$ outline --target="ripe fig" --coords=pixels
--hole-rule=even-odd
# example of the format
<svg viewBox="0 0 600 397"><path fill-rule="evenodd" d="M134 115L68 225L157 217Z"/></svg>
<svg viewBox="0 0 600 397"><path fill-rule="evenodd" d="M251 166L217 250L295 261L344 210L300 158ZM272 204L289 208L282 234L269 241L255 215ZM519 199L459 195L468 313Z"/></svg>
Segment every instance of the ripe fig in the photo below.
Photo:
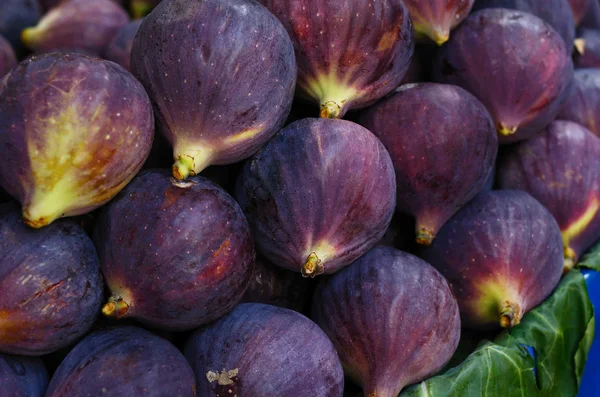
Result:
<svg viewBox="0 0 600 397"><path fill-rule="evenodd" d="M3 395L7 397L44 397L48 383L48 373L41 359L32 357L16 356L4 354L0 354L0 385L3 390Z"/></svg>
<svg viewBox="0 0 600 397"><path fill-rule="evenodd" d="M350 0L340 3L328 0L299 1L279 0L258 0L281 20L295 45L298 68L298 79L297 96L320 105L320 116L324 118L342 118L348 110L366 107L389 93L400 84L409 66L414 47L412 27L408 11L401 0L372 0L367 3L363 0Z"/></svg>
<svg viewBox="0 0 600 397"><path fill-rule="evenodd" d="M17 62L15 54L9 42L0 35L0 80L14 67L17 65Z"/></svg>
<svg viewBox="0 0 600 397"><path fill-rule="evenodd" d="M291 310L258 303L244 303L237 306L232 312L215 322L194 332L187 343L184 352L195 373L199 397L240 396L265 397L281 396L341 397L343 393L343 371L337 354L331 342L319 327L307 318L300 314Z"/></svg>
<svg viewBox="0 0 600 397"><path fill-rule="evenodd" d="M520 11L504 9L484 9L470 15L455 31L446 46L442 50L437 63L435 74L438 81L461 86L476 96L489 110L498 130L500 143L509 143L530 138L546 126L555 118L568 95L573 75L573 64L564 41L550 25L534 15Z"/></svg>
<svg viewBox="0 0 600 397"><path fill-rule="evenodd" d="M547 208L556 219L562 233L564 248L566 270L570 269L583 252L600 237L600 139L584 127L569 121L555 121L536 137L518 145L500 159L498 171L498 186L503 189L519 189L528 192Z"/></svg>
<svg viewBox="0 0 600 397"><path fill-rule="evenodd" d="M491 117L485 107L476 98L460 87L441 84L423 83L402 86L392 95L365 111L361 117L361 124L374 133L382 142L390 154L395 169L397 192L396 211L416 218L416 238L418 243L428 245L432 242L440 227L458 210L483 189L495 163L498 147L498 140Z"/></svg>
<svg viewBox="0 0 600 397"><path fill-rule="evenodd" d="M450 32L466 18L474 4L475 0L403 0L409 10L412 21L416 32L427 36L440 46L446 42L450 36Z"/></svg>
<svg viewBox="0 0 600 397"><path fill-rule="evenodd" d="M144 323L168 330L188 330L215 320L231 310L241 299L250 280L254 258L254 247L247 220L235 200L219 187L204 177L196 177L182 182L172 179L168 170L142 171L108 206L97 220L94 237L105 280L112 294L102 313L109 316L134 318Z"/></svg>
<svg viewBox="0 0 600 397"><path fill-rule="evenodd" d="M21 38L25 45L36 52L51 52L58 49L79 48L101 54L104 49L111 41L120 28L128 23L129 17L123 8L111 0L72 0L62 2L45 14L36 26L23 30Z"/></svg>
<svg viewBox="0 0 600 397"><path fill-rule="evenodd" d="M580 29L577 36L575 43L577 50L574 57L575 66L578 68L600 68L600 30L590 29Z"/></svg>
<svg viewBox="0 0 600 397"><path fill-rule="evenodd" d="M18 57L22 56L26 53L26 49L21 40L21 34L22 30L37 23L41 16L41 10L37 0L0 0L0 34L10 42Z"/></svg>
<svg viewBox="0 0 600 397"><path fill-rule="evenodd" d="M567 100L557 119L572 121L584 126L597 136L600 137L600 70L595 68L581 69L575 71L573 87Z"/></svg>
<svg viewBox="0 0 600 397"><path fill-rule="evenodd" d="M196 397L194 375L184 356L168 341L143 329L131 325L121 327L109 327L94 332L78 343L56 370L50 382L46 397L100 396L125 397L141 396L148 397L161 397L165 396Z"/></svg>
<svg viewBox="0 0 600 397"><path fill-rule="evenodd" d="M238 191L238 200L250 223L258 250L273 264L313 277L322 273L331 274L351 263L371 248L381 239L390 223L394 211L396 196L396 186L392 161L387 151L378 139L366 129L349 121L330 119L303 119L289 125L274 137L243 169Z"/></svg>
<svg viewBox="0 0 600 397"><path fill-rule="evenodd" d="M528 193L515 190L502 190L481 193L446 223L431 246L427 247L422 254L423 259L435 266L447 279L458 301L463 326L483 330L501 327L509 328L518 324L525 313L532 309L548 297L557 285L562 275L563 265L560 230L552 215Z"/></svg>
<svg viewBox="0 0 600 397"><path fill-rule="evenodd" d="M0 204L0 308L0 352L25 355L43 355L67 346L88 331L97 317L101 304L103 288L98 260L92 241L78 224L69 220L62 220L42 230L32 230L21 221L17 204L12 203Z"/></svg>
<svg viewBox="0 0 600 397"><path fill-rule="evenodd" d="M161 3L143 22L134 41L131 62L132 70L146 88L154 104L159 129L167 138L174 149L173 175L179 180L198 174L209 165L221 165L235 163L252 155L278 131L290 111L297 72L292 43L280 22L261 5L251 0L173 0Z"/></svg>
<svg viewBox="0 0 600 397"><path fill-rule="evenodd" d="M130 71L130 66L131 50L133 45L133 41L138 30L143 20L140 19L132 21L120 28L112 40L105 49L104 52L103 57L119 64L127 70Z"/></svg>
<svg viewBox="0 0 600 397"><path fill-rule="evenodd" d="M593 0L568 0L572 10L576 26L578 26L583 19Z"/></svg>
<svg viewBox="0 0 600 397"><path fill-rule="evenodd" d="M413 255L388 247L378 246L346 268L319 284L313 300L313 318L329 337L336 348L347 374L363 388L365 397L396 397L405 386L421 381L442 369L456 351L460 337L460 325L459 308L445 279L431 266Z"/></svg>
<svg viewBox="0 0 600 397"><path fill-rule="evenodd" d="M134 176L142 166L149 152L153 140L154 122L151 104L141 84L123 68L111 62L74 54L55 54L30 57L22 62L0 82L0 156L3 160L3 166L0 170L0 184L22 204L24 219L28 225L37 228L47 225L59 217L79 215L100 207L117 194Z"/></svg>

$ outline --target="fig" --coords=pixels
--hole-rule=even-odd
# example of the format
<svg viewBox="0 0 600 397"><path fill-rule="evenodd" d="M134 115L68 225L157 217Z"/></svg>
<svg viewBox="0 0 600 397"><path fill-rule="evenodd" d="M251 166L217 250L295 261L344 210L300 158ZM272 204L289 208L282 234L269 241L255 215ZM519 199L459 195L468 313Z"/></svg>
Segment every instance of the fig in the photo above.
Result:
<svg viewBox="0 0 600 397"><path fill-rule="evenodd" d="M257 152L281 127L291 108L297 72L292 43L280 22L261 5L251 0L173 0L161 3L142 23L133 44L131 63L132 70L147 90L154 104L159 130L167 138L174 150L173 175L179 180L198 174L209 165L223 165L238 162Z"/></svg>
<svg viewBox="0 0 600 397"><path fill-rule="evenodd" d="M574 57L575 66L578 68L600 68L600 30L590 29L580 29L575 43L577 50Z"/></svg>
<svg viewBox="0 0 600 397"><path fill-rule="evenodd" d="M392 161L382 143L368 130L349 121L333 119L303 119L289 125L280 132L255 156L247 163L241 175L237 196L252 228L258 251L274 264L293 271L301 271L305 277L333 273L351 263L375 245L383 236L391 221L396 201L396 186Z"/></svg>
<svg viewBox="0 0 600 397"><path fill-rule="evenodd" d="M320 116L324 118L342 118L348 110L364 108L391 92L400 84L409 66L414 47L412 25L409 14L402 0L372 0L367 3L363 0L350 0L340 3L327 0L304 0L300 1L278 0L258 0L281 20L295 45L298 68L298 84L296 93L299 98L320 105Z"/></svg>
<svg viewBox="0 0 600 397"><path fill-rule="evenodd" d="M588 8L585 13L584 17L579 25L580 28L591 29L600 29L600 1L596 0L592 0Z"/></svg>
<svg viewBox="0 0 600 397"><path fill-rule="evenodd" d="M116 34L113 39L104 50L103 57L119 64L127 70L130 71L130 66L131 50L133 45L133 41L138 30L143 20L138 19L123 26Z"/></svg>
<svg viewBox="0 0 600 397"><path fill-rule="evenodd" d="M5 394L3 395L10 397L44 397L48 382L48 373L41 359L32 357L16 356L4 354L0 354L0 384Z"/></svg>
<svg viewBox="0 0 600 397"><path fill-rule="evenodd" d="M347 374L364 389L364 397L396 397L404 387L425 379L442 369L456 351L460 337L460 321L458 304L442 275L427 263L417 257L390 247L378 246L344 269L319 284L313 300L312 318L325 332L334 344Z"/></svg>
<svg viewBox="0 0 600 397"><path fill-rule="evenodd" d="M378 137L390 154L395 170L397 190L397 200L396 211L416 218L416 239L419 244L430 245L441 226L458 210L483 189L495 163L498 147L498 140L491 117L482 103L462 88L450 85L430 83L403 85L392 95L365 111L361 116L361 123ZM434 163L426 159L435 159Z"/></svg>
<svg viewBox="0 0 600 397"><path fill-rule="evenodd" d="M576 26L578 26L583 19L593 0L568 0L572 10Z"/></svg>
<svg viewBox="0 0 600 397"><path fill-rule="evenodd" d="M343 371L337 354L331 342L319 327L307 318L292 310L259 303L244 303L235 307L231 313L206 327L196 330L191 336L185 347L184 352L195 373L199 396L207 397L236 396L268 397L279 396L343 397Z"/></svg>
<svg viewBox="0 0 600 397"><path fill-rule="evenodd" d="M440 46L446 42L450 36L450 32L466 18L474 4L475 0L403 0L409 11L416 32L425 35Z"/></svg>
<svg viewBox="0 0 600 397"><path fill-rule="evenodd" d="M55 53L31 57L21 63L0 82L0 156L3 160L3 166L0 170L0 184L22 204L24 220L32 227L38 228L49 224L59 217L81 215L101 206L117 194L135 175L142 166L150 150L154 132L154 120L150 101L142 86L131 74L112 62L75 54L61 54Z"/></svg>
<svg viewBox="0 0 600 397"><path fill-rule="evenodd" d="M555 121L534 138L518 145L502 157L498 167L498 186L502 189L519 189L528 192L549 210L558 223L563 239L565 259L565 270L570 269L584 251L600 237L600 160L600 139L584 127L569 121Z"/></svg>
<svg viewBox="0 0 600 397"><path fill-rule="evenodd" d="M0 80L14 67L17 65L17 62L15 54L9 42L0 35Z"/></svg>
<svg viewBox="0 0 600 397"><path fill-rule="evenodd" d="M92 241L78 224L69 220L62 220L41 230L30 229L22 221L16 203L0 204L0 308L0 352L34 356L46 354L67 346L88 331L97 317L101 304L103 288L98 260Z"/></svg>
<svg viewBox="0 0 600 397"><path fill-rule="evenodd" d="M172 179L168 170L148 170L141 173L107 206L97 221L94 235L103 274L112 295L102 311L105 315L119 318L130 317L159 328L170 330L189 330L219 318L232 309L241 299L250 280L254 258L254 246L248 223L241 209L232 197L208 179L198 176L182 182Z"/></svg>
<svg viewBox="0 0 600 397"><path fill-rule="evenodd" d="M576 122L588 129L597 136L600 137L600 69L591 68L589 69L580 69L575 71L574 78L573 87L567 100L558 117L558 119Z"/></svg>
<svg viewBox="0 0 600 397"><path fill-rule="evenodd" d="M561 278L563 267L560 230L553 216L536 200L526 192L516 190L484 191L463 208L445 224L432 244L423 251L422 258L440 271L448 281L458 301L463 327L480 330L490 330L502 327L509 328L518 324L525 313L534 308L552 293Z"/></svg>
<svg viewBox="0 0 600 397"><path fill-rule="evenodd" d="M46 397L100 396L127 397L137 396L152 397L174 396L181 397L196 397L194 375L184 356L168 341L143 329L132 326L104 328L89 335L74 347L57 369L50 382Z"/></svg>
<svg viewBox="0 0 600 397"><path fill-rule="evenodd" d="M504 9L484 9L471 14L454 32L448 43L442 50L436 64L435 77L437 81L461 86L477 97L489 110L495 122L499 135L499 142L504 144L530 138L546 126L555 118L569 93L573 74L573 64L564 41L550 25L534 15L520 11Z"/></svg>
<svg viewBox="0 0 600 397"><path fill-rule="evenodd" d="M37 23L41 16L41 10L37 0L2 0L0 3L0 35L4 37L8 40L19 57L25 55L26 49L21 40L21 34L22 30Z"/></svg>

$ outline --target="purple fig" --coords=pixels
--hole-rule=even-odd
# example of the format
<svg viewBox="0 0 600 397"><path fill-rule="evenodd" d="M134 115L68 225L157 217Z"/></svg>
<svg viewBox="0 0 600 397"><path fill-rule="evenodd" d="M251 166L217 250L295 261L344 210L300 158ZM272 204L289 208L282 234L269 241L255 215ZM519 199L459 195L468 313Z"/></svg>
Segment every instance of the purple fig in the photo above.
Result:
<svg viewBox="0 0 600 397"><path fill-rule="evenodd" d="M578 26L583 19L593 0L568 0L572 10L576 26Z"/></svg>
<svg viewBox="0 0 600 397"><path fill-rule="evenodd" d="M462 325L474 329L494 329L501 326L507 328L517 325L525 314L549 296L557 285L562 275L563 263L560 230L552 215L537 201L525 192L513 190L482 192L444 225L433 244L422 253L423 259L435 266L449 282L458 301L461 313Z"/></svg>
<svg viewBox="0 0 600 397"><path fill-rule="evenodd" d="M258 0L281 20L295 45L298 68L298 81L297 96L320 105L320 116L324 118L341 118L348 110L366 107L394 90L401 82L409 66L414 47L412 27L408 11L401 0L372 0L367 3L363 0L349 0L342 3L328 0L295 1L283 0Z"/></svg>
<svg viewBox="0 0 600 397"><path fill-rule="evenodd" d="M215 320L231 310L241 299L250 279L255 253L249 226L245 217L235 200L219 187L205 178L197 177L181 182L173 179L167 170L143 172L130 183L108 206L97 221L94 236L105 280L112 294L102 313L109 316L135 318L140 321L163 329L188 330Z"/></svg>
<svg viewBox="0 0 600 397"><path fill-rule="evenodd" d="M412 21L416 32L427 36L440 46L448 40L451 31L465 19L473 6L474 0L403 0L409 10Z"/></svg>
<svg viewBox="0 0 600 397"><path fill-rule="evenodd" d="M313 300L313 318L330 338L339 354L347 374L364 389L364 397L396 397L405 386L424 380L442 369L456 351L460 337L460 320L457 302L442 275L426 262L410 254L387 247L379 246L370 251L348 267L319 284Z"/></svg>
<svg viewBox="0 0 600 397"><path fill-rule="evenodd" d="M555 121L536 137L520 144L504 156L499 163L498 174L499 189L519 189L528 192L547 208L556 219L562 233L565 258L565 270L570 269L583 252L595 242L600 234L600 139L584 127L569 121Z"/></svg>
<svg viewBox="0 0 600 397"><path fill-rule="evenodd" d="M103 205L118 193L134 176L142 166L148 155L153 139L154 120L150 101L141 84L123 68L111 62L74 54L47 54L26 59L10 72L0 84L0 156L3 160L3 166L0 170L0 184L22 204L24 220L32 227L40 228L63 216L81 215Z"/></svg>
<svg viewBox="0 0 600 397"><path fill-rule="evenodd" d="M508 143L530 138L546 126L555 118L568 95L573 75L573 66L568 49L559 34L547 23L532 14L508 9L484 9L470 15L455 31L439 57L435 73L438 81L461 86L476 96L489 110L495 122L501 143Z"/></svg>
<svg viewBox="0 0 600 397"><path fill-rule="evenodd" d="M572 121L584 126L597 136L600 137L600 69L591 68L589 69L580 69L575 71L573 87L571 91L568 99L557 119Z"/></svg>
<svg viewBox="0 0 600 397"><path fill-rule="evenodd" d="M292 44L281 23L261 5L251 0L172 0L161 3L143 22L134 41L131 63L132 70L144 85L153 101L159 128L174 148L173 175L180 180L197 174L210 165L223 165L238 162L252 155L275 134L287 117L292 101L297 72Z"/></svg>
<svg viewBox="0 0 600 397"><path fill-rule="evenodd" d="M101 304L103 288L98 260L92 241L80 226L70 220L62 220L41 230L32 230L21 221L17 204L6 203L0 205L0 302L0 352L27 355L43 355L67 346L88 331L97 317Z"/></svg>
<svg viewBox="0 0 600 397"><path fill-rule="evenodd" d="M22 30L37 23L41 16L41 11L39 6L37 0L0 0L0 34L8 40L19 57L25 55L26 49L21 40L21 34Z"/></svg>
<svg viewBox="0 0 600 397"><path fill-rule="evenodd" d="M575 66L578 68L600 68L600 30L586 29L580 29L576 41L575 39L575 44L577 51L574 57Z"/></svg>
<svg viewBox="0 0 600 397"><path fill-rule="evenodd" d="M196 397L194 375L184 356L168 341L143 329L131 326L104 328L89 335L76 345L57 369L50 382L46 397L73 397L94 396L131 397L135 396L154 397L174 396L181 397Z"/></svg>
<svg viewBox="0 0 600 397"><path fill-rule="evenodd" d="M101 54L104 49L111 41L120 28L128 23L129 17L123 8L111 0L70 0L61 3L44 15L37 25L23 30L21 38L27 47L38 52L51 52L58 49L69 48L79 48Z"/></svg>
<svg viewBox="0 0 600 397"><path fill-rule="evenodd" d="M9 42L0 35L0 80L14 67L17 65L17 62L15 54Z"/></svg>
<svg viewBox="0 0 600 397"><path fill-rule="evenodd" d="M48 383L48 373L41 359L32 357L16 356L4 354L0 354L0 384L3 390L3 395L10 397L44 397Z"/></svg>
<svg viewBox="0 0 600 397"><path fill-rule="evenodd" d="M133 41L138 30L143 20L139 19L131 22L121 28L114 37L105 49L103 57L119 64L129 71L130 67L131 50L133 45Z"/></svg>
<svg viewBox="0 0 600 397"><path fill-rule="evenodd" d="M483 189L495 163L498 147L498 140L493 123L487 110L477 99L462 88L450 85L424 83L402 86L392 95L366 111L361 118L361 123L379 138L390 154L395 170L397 190L397 200L396 211L416 218L416 238L418 243L428 245L432 242L441 226L457 211Z"/></svg>
<svg viewBox="0 0 600 397"><path fill-rule="evenodd" d="M580 28L591 29L600 29L600 0L592 0L586 11L584 16L579 25Z"/></svg>
<svg viewBox="0 0 600 397"><path fill-rule="evenodd" d="M265 397L282 396L341 397L343 393L343 371L337 354L331 342L319 327L303 315L288 309L257 303L245 303L237 306L231 313L208 326L195 331L185 347L185 355L195 373L199 397L240 396Z"/></svg>
<svg viewBox="0 0 600 397"><path fill-rule="evenodd" d="M395 208L396 186L392 161L381 142L370 132L361 126L345 120L327 119L304 119L288 126L275 136L246 166L242 173L238 191L238 199L250 223L258 250L273 264L313 277L322 273L331 274L351 263L375 245L389 226Z"/></svg>

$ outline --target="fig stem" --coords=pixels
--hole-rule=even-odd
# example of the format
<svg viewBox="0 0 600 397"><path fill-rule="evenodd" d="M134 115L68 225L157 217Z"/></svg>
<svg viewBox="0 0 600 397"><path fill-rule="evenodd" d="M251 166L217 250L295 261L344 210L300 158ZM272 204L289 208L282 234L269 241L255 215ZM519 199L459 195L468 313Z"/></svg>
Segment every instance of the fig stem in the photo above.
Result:
<svg viewBox="0 0 600 397"><path fill-rule="evenodd" d="M508 136L512 135L517 131L518 127L516 126L509 127L502 123L500 123L498 127L498 132L503 136Z"/></svg>
<svg viewBox="0 0 600 397"><path fill-rule="evenodd" d="M428 246L432 243L435 237L435 233L431 230L426 228L420 228L417 232L416 240L418 244Z"/></svg>
<svg viewBox="0 0 600 397"><path fill-rule="evenodd" d="M447 42L449 38L449 34L448 32L444 32L434 31L432 35L433 41L439 46L441 46Z"/></svg>
<svg viewBox="0 0 600 397"><path fill-rule="evenodd" d="M308 257L301 271L304 278L310 277L313 278L318 275L324 273L324 268L320 259L314 251Z"/></svg>
<svg viewBox="0 0 600 397"><path fill-rule="evenodd" d="M121 297L117 295L112 295L109 299L107 303L102 307L102 312L105 316L110 317L120 318L127 314L129 310L129 306Z"/></svg>
<svg viewBox="0 0 600 397"><path fill-rule="evenodd" d="M581 38L578 38L574 40L574 45L580 55L584 55L585 53L585 48L586 44L585 39Z"/></svg>
<svg viewBox="0 0 600 397"><path fill-rule="evenodd" d="M520 323L520 315L519 317L520 310L520 306L514 303L507 301L504 308L500 314L500 323L501 327L506 328L511 328Z"/></svg>
<svg viewBox="0 0 600 397"><path fill-rule="evenodd" d="M563 274L565 274L569 272L574 266L576 262L577 255L573 249L567 246L565 246L564 251L564 259L565 257L564 263Z"/></svg>
<svg viewBox="0 0 600 397"><path fill-rule="evenodd" d="M152 9L153 7L145 2L141 2L141 4L139 1L137 2L132 3L131 8L132 15L134 19L138 19L143 17L147 15Z"/></svg>
<svg viewBox="0 0 600 397"><path fill-rule="evenodd" d="M340 117L341 109L340 105L333 101L327 101L321 105L320 117L323 118L331 118L336 119Z"/></svg>
<svg viewBox="0 0 600 397"><path fill-rule="evenodd" d="M180 155L177 159L173 165L172 168L173 175L176 179L181 180L188 178L190 175L193 176L195 175L194 169L194 160L192 157L185 155Z"/></svg>
<svg viewBox="0 0 600 397"><path fill-rule="evenodd" d="M25 46L29 48L30 49L32 49L33 44L35 41L36 32L36 28L34 27L30 27L25 29L21 32L21 40Z"/></svg>

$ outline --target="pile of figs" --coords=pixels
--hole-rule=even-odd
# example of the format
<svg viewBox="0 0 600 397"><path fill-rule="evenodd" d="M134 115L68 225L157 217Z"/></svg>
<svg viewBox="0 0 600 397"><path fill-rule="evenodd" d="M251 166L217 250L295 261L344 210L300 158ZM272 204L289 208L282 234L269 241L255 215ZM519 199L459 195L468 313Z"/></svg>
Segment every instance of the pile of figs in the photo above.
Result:
<svg viewBox="0 0 600 397"><path fill-rule="evenodd" d="M0 395L14 397L168 397L342 397L359 386L366 397L397 397L402 390L443 371L456 351L463 330L493 334L519 326L525 315L545 300L600 237L600 0L1 0L0 5Z"/></svg>

